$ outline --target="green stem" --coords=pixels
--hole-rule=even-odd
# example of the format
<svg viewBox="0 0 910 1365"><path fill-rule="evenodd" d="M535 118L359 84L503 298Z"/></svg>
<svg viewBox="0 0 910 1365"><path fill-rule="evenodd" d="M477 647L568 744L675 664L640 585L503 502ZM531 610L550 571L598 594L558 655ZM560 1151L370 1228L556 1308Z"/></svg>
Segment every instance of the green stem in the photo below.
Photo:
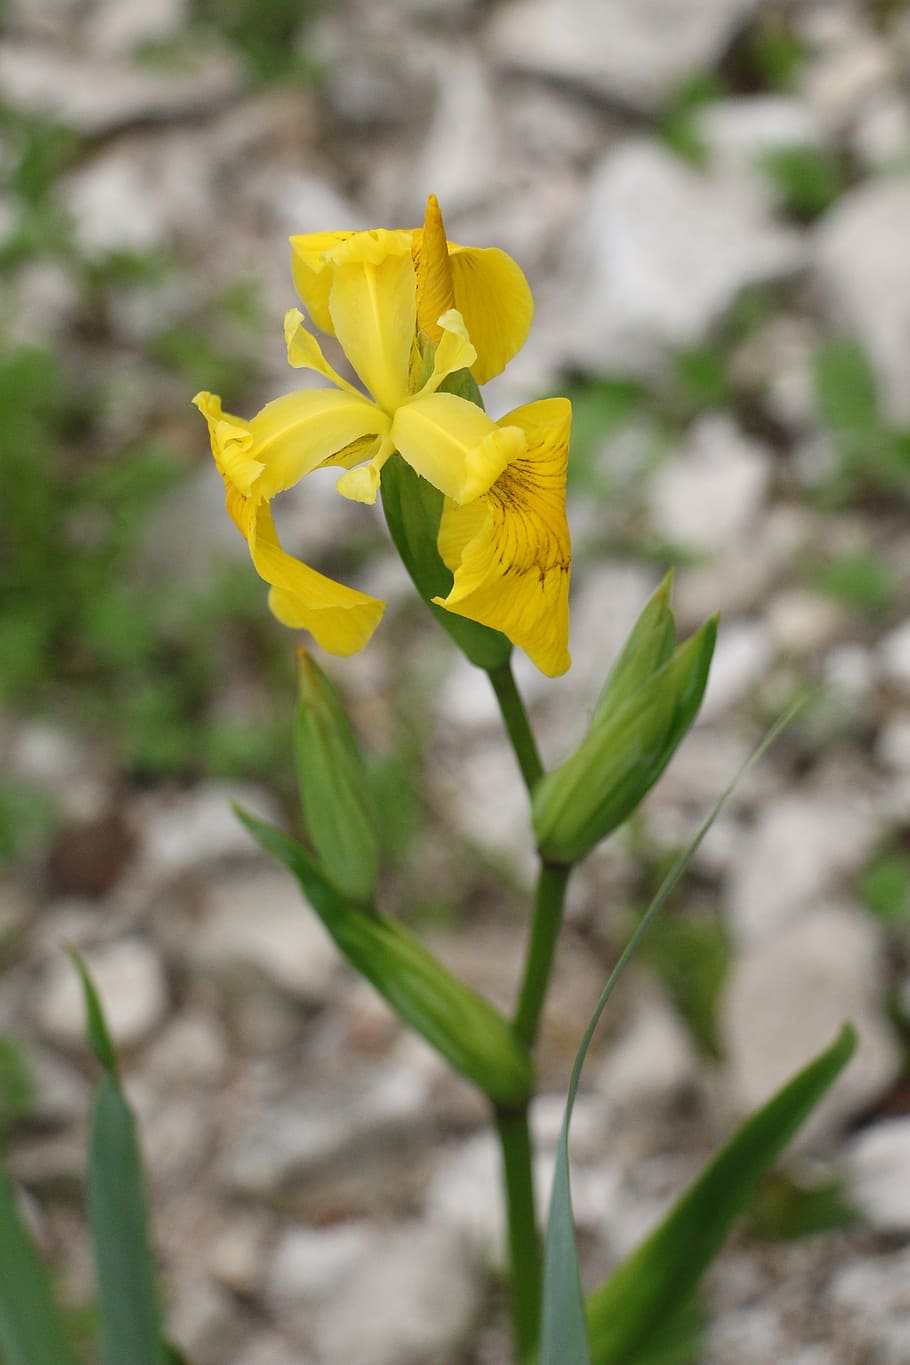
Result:
<svg viewBox="0 0 910 1365"><path fill-rule="evenodd" d="M528 1107L515 1111L496 1111L496 1126L502 1153L505 1182L509 1259L511 1271L511 1305L517 1362L528 1361L538 1342L541 1311L541 1260L533 1181L532 1153L528 1119Z"/></svg>
<svg viewBox="0 0 910 1365"><path fill-rule="evenodd" d="M513 1024L516 1034L529 1050L535 1042L562 921L566 890L571 866L543 862L538 877L530 937L523 977Z"/></svg>
<svg viewBox="0 0 910 1365"><path fill-rule="evenodd" d="M523 702L517 688L511 668L509 659L494 669L487 670L514 751L525 783L530 793L543 773L543 767Z"/></svg>

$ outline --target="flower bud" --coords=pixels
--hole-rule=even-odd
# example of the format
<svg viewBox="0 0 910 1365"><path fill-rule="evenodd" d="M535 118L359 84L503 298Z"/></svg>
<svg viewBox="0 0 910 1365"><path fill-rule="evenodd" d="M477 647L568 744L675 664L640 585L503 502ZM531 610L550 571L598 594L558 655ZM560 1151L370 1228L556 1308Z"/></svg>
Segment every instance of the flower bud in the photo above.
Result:
<svg viewBox="0 0 910 1365"><path fill-rule="evenodd" d="M631 632L623 650L613 667L598 699L591 721L592 728L598 725L614 710L637 691L671 656L675 642L675 622L669 606L672 572L667 575L646 605Z"/></svg>
<svg viewBox="0 0 910 1365"><path fill-rule="evenodd" d="M704 694L716 636L716 618L711 619L642 682L632 660L658 657L645 646L619 661L620 683L608 707L597 709L601 713L574 754L539 781L532 798L533 819L541 857L560 864L577 861L628 818L663 772L694 719Z"/></svg>
<svg viewBox="0 0 910 1365"><path fill-rule="evenodd" d="M379 840L366 771L347 717L334 687L310 655L298 649L298 697L294 733L294 746L300 797L306 831L328 879L347 897L356 902L369 902L375 890L379 865Z"/></svg>

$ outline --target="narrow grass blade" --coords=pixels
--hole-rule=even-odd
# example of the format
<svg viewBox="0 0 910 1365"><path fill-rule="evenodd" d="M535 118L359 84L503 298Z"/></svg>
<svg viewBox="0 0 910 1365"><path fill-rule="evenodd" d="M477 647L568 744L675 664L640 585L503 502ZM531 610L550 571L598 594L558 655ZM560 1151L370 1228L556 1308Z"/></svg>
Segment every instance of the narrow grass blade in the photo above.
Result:
<svg viewBox="0 0 910 1365"><path fill-rule="evenodd" d="M76 1357L67 1342L62 1316L53 1298L49 1276L24 1227L17 1208L13 1186L5 1173L0 1169L0 1359L4 1365L71 1365L77 1365Z"/></svg>
<svg viewBox="0 0 910 1365"><path fill-rule="evenodd" d="M101 1354L104 1365L166 1365L172 1359L164 1342L153 1258L151 1249L142 1162L134 1117L119 1083L114 1052L98 995L81 959L71 953L80 976L85 997L89 1040L104 1068L93 1102L89 1141L88 1210L97 1279L101 1326Z"/></svg>
<svg viewBox="0 0 910 1365"><path fill-rule="evenodd" d="M781 717L741 767L709 813L686 849L679 855L609 977L586 1030L572 1070L558 1148L545 1245L542 1322L539 1365L593 1365L582 1296L572 1213L568 1150L568 1132L582 1068L599 1020L622 974L645 933L666 902L739 780L763 755L802 704L802 699ZM606 1365L606 1361L594 1356L594 1365ZM633 1365L628 1357L622 1365Z"/></svg>

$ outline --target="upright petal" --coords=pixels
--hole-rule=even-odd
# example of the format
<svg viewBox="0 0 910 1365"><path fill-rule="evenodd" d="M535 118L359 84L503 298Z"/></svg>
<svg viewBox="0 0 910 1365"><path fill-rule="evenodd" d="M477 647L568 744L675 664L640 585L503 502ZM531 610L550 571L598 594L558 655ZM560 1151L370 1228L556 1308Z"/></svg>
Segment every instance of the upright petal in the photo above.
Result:
<svg viewBox="0 0 910 1365"><path fill-rule="evenodd" d="M355 371L381 407L391 413L408 393L411 348L416 328L416 282L410 247L410 233L377 230L354 235L330 251L333 279L329 300L333 330Z"/></svg>
<svg viewBox="0 0 910 1365"><path fill-rule="evenodd" d="M455 294L447 240L441 212L435 195L429 195L423 228L412 232L412 257L415 265L417 289L416 300L418 329L435 342L440 341L442 333L439 321L442 315L455 308Z"/></svg>
<svg viewBox="0 0 910 1365"><path fill-rule="evenodd" d="M533 299L526 278L517 263L499 248L469 248L450 243L450 258L455 294L455 306L463 316L468 332L477 351L477 359L471 368L477 384L483 384L501 372L512 357L520 350L528 336L533 316Z"/></svg>
<svg viewBox="0 0 910 1365"><path fill-rule="evenodd" d="M350 655L362 648L371 636L384 612L385 603L328 578L290 556L281 547L270 511L266 504L254 509L248 520L248 541L254 566L262 578L271 585L269 604L274 616L288 627L307 629L322 647L332 654Z"/></svg>
<svg viewBox="0 0 910 1365"><path fill-rule="evenodd" d="M494 423L484 411L461 397L446 393L429 393L417 397L400 407L395 414L391 432L392 444L416 472L458 503L468 502L489 489L509 463L524 451L526 442L520 427Z"/></svg>
<svg viewBox="0 0 910 1365"><path fill-rule="evenodd" d="M329 309L329 296L334 272L326 257L326 253L356 234L353 230L295 235L290 237L292 256L292 273L295 286L309 316L319 329L329 334L335 334Z"/></svg>
<svg viewBox="0 0 910 1365"><path fill-rule="evenodd" d="M568 647L568 602L571 545L565 514L565 489L571 410L568 400L555 398L528 405L509 413L501 422L524 432L528 449L509 464L492 488L478 500L487 513L481 520L476 504L465 507L446 502L439 534L440 553L451 567L459 554L452 590L445 599L434 599L444 608L499 630L525 651L542 672L555 677L570 666Z"/></svg>
<svg viewBox="0 0 910 1365"><path fill-rule="evenodd" d="M382 411L362 397L333 389L310 389L287 394L268 403L249 423L257 458L264 469L252 488L252 496L258 500L267 500L298 482L306 474L337 456L353 443L364 437L374 437L388 430L389 420Z"/></svg>
<svg viewBox="0 0 910 1365"><path fill-rule="evenodd" d="M240 418L223 412L221 397L206 391L201 391L191 400L208 423L212 453L219 471L225 479L242 493L248 495L253 485L262 473L264 466L257 456L253 437L247 422Z"/></svg>

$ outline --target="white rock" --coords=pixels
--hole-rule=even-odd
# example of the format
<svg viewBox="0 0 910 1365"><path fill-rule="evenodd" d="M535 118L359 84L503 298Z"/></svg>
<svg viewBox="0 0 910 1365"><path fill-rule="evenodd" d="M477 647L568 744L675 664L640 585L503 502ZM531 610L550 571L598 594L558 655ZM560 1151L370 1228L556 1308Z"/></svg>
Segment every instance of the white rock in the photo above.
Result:
<svg viewBox="0 0 910 1365"><path fill-rule="evenodd" d="M905 153L910 142L910 114L902 91L890 87L875 94L866 104L857 118L851 141L857 155L870 170L885 170Z"/></svg>
<svg viewBox="0 0 910 1365"><path fill-rule="evenodd" d="M426 1210L432 1221L454 1230L488 1265L502 1265L505 1253L505 1228L500 1188L501 1158L496 1140L490 1132L479 1134L439 1157L427 1191Z"/></svg>
<svg viewBox="0 0 910 1365"><path fill-rule="evenodd" d="M895 716L887 721L880 732L875 747L876 759L885 767L901 773L910 773L910 716Z"/></svg>
<svg viewBox="0 0 910 1365"><path fill-rule="evenodd" d="M621 0L513 0L495 9L487 34L494 56L505 64L587 86L599 94L645 109L656 109L685 77L704 68L719 57L740 25L757 6L754 0L689 0L683 8L671 0L639 0L632 6Z"/></svg>
<svg viewBox="0 0 910 1365"><path fill-rule="evenodd" d="M879 833L874 811L862 792L828 793L811 791L790 795L780 795L762 810L754 827L741 841L738 858L730 873L726 894L733 933L742 945L755 945L794 923L802 911L828 891L844 884L861 866L872 850Z"/></svg>
<svg viewBox="0 0 910 1365"><path fill-rule="evenodd" d="M806 106L795 98L776 95L756 95L709 102L696 115L697 130L708 151L713 168L729 174L741 174L755 171L764 156L771 152L794 147L813 147L819 144L819 132Z"/></svg>
<svg viewBox="0 0 910 1365"><path fill-rule="evenodd" d="M170 75L139 69L131 64L86 57L74 62L71 52L31 42L7 41L0 49L0 82L7 100L21 112L56 118L63 124L89 137L99 137L142 120L168 118L179 119L205 111L238 94L243 80L238 69L221 55L200 63L194 71Z"/></svg>
<svg viewBox="0 0 910 1365"><path fill-rule="evenodd" d="M875 660L870 650L860 644L842 644L832 649L826 657L824 671L824 683L846 706L858 711L865 705L875 684L876 674Z"/></svg>
<svg viewBox="0 0 910 1365"><path fill-rule="evenodd" d="M146 1073L155 1081L170 1088L209 1086L216 1086L223 1081L229 1064L229 1045L226 1032L217 1015L198 1009L186 1011L173 1020L150 1047L144 1060Z"/></svg>
<svg viewBox="0 0 910 1365"><path fill-rule="evenodd" d="M70 176L63 184L63 194L67 211L72 219L76 241L83 252L89 255L120 249L141 253L162 246L166 237L164 207L154 194L150 194L147 173L134 157L117 151L91 161Z"/></svg>
<svg viewBox="0 0 910 1365"><path fill-rule="evenodd" d="M770 633L765 623L758 621L734 621L721 627L712 661L705 697L699 715L700 722L708 723L722 715L748 696L763 680L773 661L774 651Z"/></svg>
<svg viewBox="0 0 910 1365"><path fill-rule="evenodd" d="M302 1300L317 1300L334 1292L357 1263L380 1250L383 1236L370 1222L353 1220L322 1228L297 1227L286 1229L277 1242L268 1271L266 1291L271 1301L278 1305L291 1306Z"/></svg>
<svg viewBox="0 0 910 1365"><path fill-rule="evenodd" d="M611 152L594 170L573 253L565 309L572 322L572 337L566 340L569 360L585 370L651 374L660 369L668 352L698 342L726 311L744 286L791 277L802 266L805 252L799 235L771 220L769 196L753 181L706 174L692 169L654 143L635 138Z"/></svg>
<svg viewBox="0 0 910 1365"><path fill-rule="evenodd" d="M266 820L277 822L281 818L272 794L251 784L225 783L216 781L154 799L139 813L142 826L144 860L150 870L162 877L174 876L195 867L233 857L250 857L259 847L239 821L232 807L232 802Z"/></svg>
<svg viewBox="0 0 910 1365"><path fill-rule="evenodd" d="M128 56L143 44L162 43L177 37L189 19L189 0L111 0L94 8L85 29L89 47L98 54L110 56Z"/></svg>
<svg viewBox="0 0 910 1365"><path fill-rule="evenodd" d="M779 649L797 656L814 653L830 644L844 628L847 614L840 605L828 598L807 589L794 587L779 592L769 604L766 618L774 645Z"/></svg>
<svg viewBox="0 0 910 1365"><path fill-rule="evenodd" d="M904 1365L910 1356L910 1251L904 1248L881 1255L852 1260L835 1273L827 1293L841 1320L841 1334L856 1345L856 1360L873 1361L878 1365Z"/></svg>
<svg viewBox="0 0 910 1365"><path fill-rule="evenodd" d="M247 1123L238 1125L222 1160L223 1175L230 1186L241 1193L262 1197L273 1195L295 1182L306 1182L331 1163L363 1161L371 1154L379 1154L404 1133L411 1134L427 1117L428 1081L410 1065L390 1061L366 1074L354 1075L345 1087L337 1081L326 1093L311 1089L306 1110L295 1100L258 1111Z"/></svg>
<svg viewBox="0 0 910 1365"><path fill-rule="evenodd" d="M884 681L896 687L905 695L910 696L910 618L889 633L880 643L878 653L880 675Z"/></svg>
<svg viewBox="0 0 910 1365"><path fill-rule="evenodd" d="M596 1074L596 1083L606 1096L621 1108L660 1108L670 1105L691 1090L697 1081L699 1069L693 1045L684 1026L676 1014L657 991L645 991L637 1001L631 1020L618 1039L612 1042L606 1058Z"/></svg>
<svg viewBox="0 0 910 1365"><path fill-rule="evenodd" d="M847 1150L848 1189L850 1202L874 1228L882 1231L903 1233L910 1230L910 1117L878 1121L862 1130L851 1140Z"/></svg>
<svg viewBox="0 0 910 1365"><path fill-rule="evenodd" d="M96 986L114 1043L119 1046L130 1047L144 1040L161 1022L168 1005L167 983L160 957L149 944L138 938L129 938L84 951L85 961ZM81 986L72 964L61 955L54 958L47 967L35 992L35 1016L40 1029L50 1038L66 1046L77 1045L85 1037L85 1017Z"/></svg>
<svg viewBox="0 0 910 1365"><path fill-rule="evenodd" d="M740 540L759 513L768 489L771 469L771 452L758 442L744 435L727 416L706 416L696 424L682 453L667 460L657 471L650 489L651 521L657 533L673 543L689 548L715 550Z"/></svg>
<svg viewBox="0 0 910 1365"><path fill-rule="evenodd" d="M269 984L313 1005L327 1000L342 960L318 917L306 903L295 880L282 870L265 868L216 883L210 891L211 912L187 948L196 966L231 984L242 986Z"/></svg>
<svg viewBox="0 0 910 1365"><path fill-rule="evenodd" d="M204 1274L184 1269L174 1286L168 1301L168 1334L197 1365L221 1365L227 1353L235 1343L240 1323L237 1303L227 1291Z"/></svg>
<svg viewBox="0 0 910 1365"><path fill-rule="evenodd" d="M322 1365L403 1365L407 1362L454 1359L472 1329L481 1304L480 1284L460 1241L444 1229L417 1222L398 1226L383 1236L381 1254L360 1260L339 1288L316 1305L310 1318L316 1357Z"/></svg>
<svg viewBox="0 0 910 1365"><path fill-rule="evenodd" d="M819 125L830 136L841 136L860 115L865 105L889 85L892 75L892 65L890 55L885 44L870 34L866 36L860 31L809 66L803 85L803 93Z"/></svg>
<svg viewBox="0 0 910 1365"><path fill-rule="evenodd" d="M906 287L906 242L910 233L910 178L868 181L845 196L825 215L817 230L814 260L821 297L828 303L834 323L851 331L866 349L880 383L883 402L888 415L897 423L910 420L910 348L906 345L910 327L910 292Z"/></svg>
<svg viewBox="0 0 910 1365"><path fill-rule="evenodd" d="M452 215L484 198L485 186L496 183L500 173L499 121L484 65L479 60L472 44L450 42L436 54L437 78L436 105L431 122L414 166L410 195L418 212L422 209L429 185L448 214Z"/></svg>
<svg viewBox="0 0 910 1365"><path fill-rule="evenodd" d="M800 1132L799 1145L808 1145L832 1134L845 1122L878 1100L897 1075L900 1065L899 1049L880 1009L884 987L880 930L865 914L834 904L808 911L797 922L749 950L735 964L720 1005L719 1026L730 1097L738 1113L745 1113L764 1103L789 1078L832 1041L845 1021L852 1021L860 1042L853 1058ZM769 865L767 876L772 883L776 870Z"/></svg>

